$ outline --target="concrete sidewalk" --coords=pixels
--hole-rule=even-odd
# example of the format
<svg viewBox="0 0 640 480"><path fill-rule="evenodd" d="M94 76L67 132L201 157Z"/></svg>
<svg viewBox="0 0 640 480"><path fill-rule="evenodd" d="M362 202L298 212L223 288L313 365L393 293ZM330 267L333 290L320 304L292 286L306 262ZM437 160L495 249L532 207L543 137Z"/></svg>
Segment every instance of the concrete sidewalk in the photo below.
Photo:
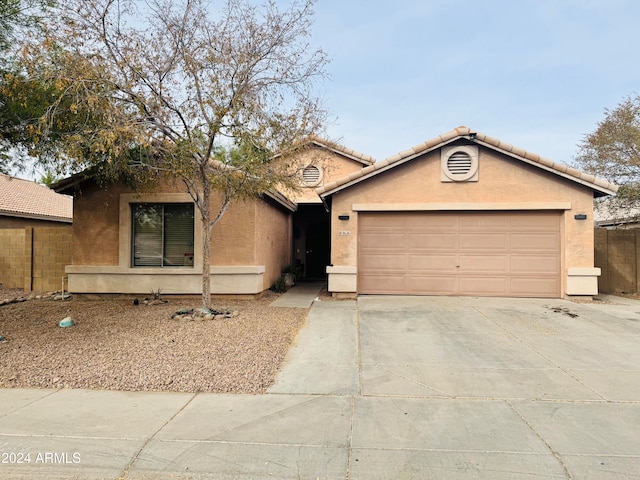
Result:
<svg viewBox="0 0 640 480"><path fill-rule="evenodd" d="M266 395L232 395L109 391L0 389L0 479L386 479L628 479L640 477L640 302L627 305L586 305L557 300L433 297L362 297L355 301L315 302L274 385Z"/></svg>

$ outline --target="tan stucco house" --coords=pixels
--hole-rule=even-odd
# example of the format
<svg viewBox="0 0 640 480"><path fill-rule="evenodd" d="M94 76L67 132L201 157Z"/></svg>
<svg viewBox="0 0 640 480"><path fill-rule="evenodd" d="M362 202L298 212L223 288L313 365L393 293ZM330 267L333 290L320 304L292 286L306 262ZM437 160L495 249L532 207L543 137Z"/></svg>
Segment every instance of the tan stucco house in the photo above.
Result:
<svg viewBox="0 0 640 480"><path fill-rule="evenodd" d="M212 294L257 294L269 288L289 263L297 265L304 279L327 279L329 291L340 297L364 294L474 295L485 296L552 297L596 294L600 269L594 266L593 199L614 194L618 187L463 126L378 163L368 156L317 138L299 155L298 166L302 188L296 192L268 192L260 199L235 202L214 230L212 242ZM103 187L84 177L73 177L57 184L57 192L75 193L73 262L67 269L70 292L145 293L160 288L164 293L193 294L201 292L202 226L192 202L179 184L161 186L151 192L136 192L119 184Z"/></svg>
<svg viewBox="0 0 640 480"><path fill-rule="evenodd" d="M201 292L202 258L202 222L192 200L180 182L167 183L150 191L136 191L123 185L111 184L101 186L85 174L78 174L55 184L56 192L74 194L73 261L66 269L69 291L77 293L148 293L159 289L165 294L196 294ZM271 287L285 266L294 263L300 264L304 278L324 278L329 258L329 217L314 189L373 163L372 158L319 139L313 139L302 152L298 161L301 185L299 192L267 192L259 199L234 202L214 229L211 244L211 290L213 294L256 295ZM215 198L212 202L212 213L218 210Z"/></svg>
<svg viewBox="0 0 640 480"><path fill-rule="evenodd" d="M593 198L616 193L616 186L467 128L459 127L449 132L317 189L317 193L331 212L331 265L327 268L329 290L337 294L422 294L533 297L555 297L596 294L599 269L594 266Z"/></svg>

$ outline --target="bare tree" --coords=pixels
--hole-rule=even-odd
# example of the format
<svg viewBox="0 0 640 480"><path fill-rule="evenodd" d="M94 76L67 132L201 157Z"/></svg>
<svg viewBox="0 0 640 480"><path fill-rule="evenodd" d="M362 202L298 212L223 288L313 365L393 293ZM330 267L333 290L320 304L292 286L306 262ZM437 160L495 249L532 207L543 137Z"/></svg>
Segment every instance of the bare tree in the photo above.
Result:
<svg viewBox="0 0 640 480"><path fill-rule="evenodd" d="M197 0L151 0L144 2L129 0L70 0L60 7L45 42L25 48L24 64L31 75L42 75L62 93L51 105L35 133L44 145L55 145L61 161L76 170L91 166L106 174L126 173L144 181L163 179L163 175L181 179L199 211L204 226L202 288L202 306L210 306L210 234L235 198L258 196L277 186L292 187L291 159L305 138L320 131L325 119L323 110L313 91L316 81L324 77L327 60L323 50L310 47L308 40L313 14L313 0L296 0L284 11L272 0L257 8L245 0L226 0L220 3ZM218 194L222 200L219 210L211 211L212 196Z"/></svg>
<svg viewBox="0 0 640 480"><path fill-rule="evenodd" d="M614 217L622 217L637 216L640 210L640 96L626 97L614 110L605 109L605 119L599 122L595 131L585 136L579 147L578 153L575 160L576 167L617 184L620 188L615 198L606 200L606 206L607 214Z"/></svg>

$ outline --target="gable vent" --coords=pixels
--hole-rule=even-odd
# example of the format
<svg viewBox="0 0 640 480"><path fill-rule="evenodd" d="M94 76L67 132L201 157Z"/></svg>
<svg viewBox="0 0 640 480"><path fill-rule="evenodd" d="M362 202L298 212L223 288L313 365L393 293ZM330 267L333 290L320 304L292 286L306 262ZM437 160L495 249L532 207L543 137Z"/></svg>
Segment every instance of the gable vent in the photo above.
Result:
<svg viewBox="0 0 640 480"><path fill-rule="evenodd" d="M321 173L319 168L315 166L311 165L304 168L303 173L303 182L308 185L317 185L321 178Z"/></svg>
<svg viewBox="0 0 640 480"><path fill-rule="evenodd" d="M471 170L472 166L472 160L469 154L465 152L458 151L454 153L448 158L447 163L447 168L450 173L454 175L464 175L468 174Z"/></svg>
<svg viewBox="0 0 640 480"><path fill-rule="evenodd" d="M441 150L441 182L477 182L479 178L478 171L478 160L479 150L477 145L453 145L449 146L444 146Z"/></svg>

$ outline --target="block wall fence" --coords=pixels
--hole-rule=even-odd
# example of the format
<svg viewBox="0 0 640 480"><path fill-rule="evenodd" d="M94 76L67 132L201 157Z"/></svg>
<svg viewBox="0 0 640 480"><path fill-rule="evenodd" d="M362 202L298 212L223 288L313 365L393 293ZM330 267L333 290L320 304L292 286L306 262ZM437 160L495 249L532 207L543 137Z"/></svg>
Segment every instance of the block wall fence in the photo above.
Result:
<svg viewBox="0 0 640 480"><path fill-rule="evenodd" d="M594 262L596 267L600 267L602 271L598 287L600 293L637 293L640 282L639 276L640 272L640 229L629 229L609 230L601 228L595 228L595 253Z"/></svg>
<svg viewBox="0 0 640 480"><path fill-rule="evenodd" d="M58 227L27 227L20 229L0 229L0 282L3 288L21 288L27 291L47 292L60 290L62 286L62 279L65 275L65 266L72 263L72 226L60 226Z"/></svg>

